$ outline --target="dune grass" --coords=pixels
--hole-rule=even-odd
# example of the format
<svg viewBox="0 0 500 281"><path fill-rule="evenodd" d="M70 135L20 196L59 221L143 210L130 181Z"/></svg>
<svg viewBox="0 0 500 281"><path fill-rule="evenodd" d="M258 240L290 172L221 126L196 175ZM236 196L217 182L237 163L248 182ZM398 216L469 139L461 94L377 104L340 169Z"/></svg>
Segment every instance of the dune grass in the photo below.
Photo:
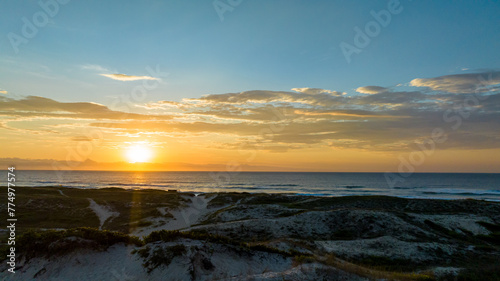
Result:
<svg viewBox="0 0 500 281"><path fill-rule="evenodd" d="M424 272L420 273L412 272L394 271L382 270L378 268L371 266L357 264L336 258L334 255L330 254L325 257L318 258L321 262L325 264L353 274L371 279L383 279L387 280L410 281L428 281L437 280L431 272Z"/></svg>
<svg viewBox="0 0 500 281"><path fill-rule="evenodd" d="M181 256L185 254L187 250L185 246L181 244L170 246L162 246L156 247L153 251L149 246L136 252L144 259L143 267L145 267L149 273L161 265L168 266L172 261L176 257Z"/></svg>
<svg viewBox="0 0 500 281"><path fill-rule="evenodd" d="M79 249L84 249L105 250L109 247L117 243L122 243L140 246L144 245L143 241L137 237L128 235L122 233L85 227L81 227L64 230L58 230L36 231L30 230L21 235L17 239L16 244L21 245L19 248L26 257L28 259L35 257L61 255Z"/></svg>
<svg viewBox="0 0 500 281"><path fill-rule="evenodd" d="M208 195L211 199L209 206L223 208L206 217L200 224L218 222L217 216L222 213L257 208L261 205L278 205L286 208L268 206L270 218L279 222L281 218L308 212L324 211L331 215L322 222L329 227L334 225L325 240L340 240L367 239L366 235L361 238L360 229L348 224L342 226L344 215L334 217L330 213L339 211L346 214L354 210L373 210L396 216L423 231L413 233L418 241L433 242L437 239L475 250L448 258L436 251L436 264L417 264L408 260L397 260L377 256L357 258L346 261L336 258L322 258L292 250L285 251L269 246L272 235L263 231L252 231L252 224L244 224L221 235L211 233L210 227L186 231L156 231L141 239L128 235L134 228L151 226L155 218L169 218L168 210L182 208L192 194L151 190L127 190L115 188L101 189L77 189L58 187L18 188L16 201L19 224L17 229L19 249L29 257L44 255L61 255L76 249L103 250L116 243L124 243L140 246L158 242L180 242L189 239L225 245L239 253L258 251L273 253L293 258L295 264L306 263L318 261L361 276L391 280L435 280L432 274L424 272L417 273L413 271L437 265L465 268L456 276L445 277L439 280L500 280L500 266L497 261L500 244L500 226L495 218L500 218L498 204L480 201L462 200L453 201L417 200L377 196L323 198L261 194L225 193ZM411 212L430 214L479 214L491 220L476 222L491 233L484 235L476 235L466 229L450 228L431 219L420 221L411 216ZM161 252L156 252L151 248L147 257L155 257L144 267L151 268L168 263L183 251L179 248L167 249L172 255ZM96 215L89 207L89 198L120 215L105 222L102 230L98 230L100 223ZM292 227L286 238L300 242L321 240L319 236L306 237ZM357 225L366 226L376 222L372 217L363 217ZM308 252L316 252L317 248L313 244ZM168 211L164 216L161 207ZM0 206L0 211L5 211L5 206ZM145 255L145 249L137 251ZM1 246L4 253L6 245ZM6 233L0 233L2 239Z"/></svg>
<svg viewBox="0 0 500 281"><path fill-rule="evenodd" d="M143 242L147 244L160 241L167 242L172 242L182 238L196 240L200 240L208 242L221 244L226 245L231 245L239 247L240 249L249 251L250 250L266 252L279 254L284 256L291 257L295 254L290 252L280 250L276 248L267 246L262 244L253 244L229 238L229 237L213 234L207 232L201 231L182 231L184 232L177 231L161 230L159 231L154 231L149 235L143 238Z"/></svg>
<svg viewBox="0 0 500 281"><path fill-rule="evenodd" d="M162 215L157 208L177 209L187 201L179 193L148 189L142 190L128 190L116 188L94 189L82 189L58 187L16 187L16 215L19 222L18 229L20 234L29 229L66 229L80 227L99 227L100 223L98 217L90 207L89 199L93 200L98 204L108 208L119 215L109 220L103 225L104 229L128 233L136 227L144 224L143 219L150 217L159 217L172 218L171 214ZM5 206L1 206L0 212L5 212ZM6 190L2 189L1 195Z"/></svg>

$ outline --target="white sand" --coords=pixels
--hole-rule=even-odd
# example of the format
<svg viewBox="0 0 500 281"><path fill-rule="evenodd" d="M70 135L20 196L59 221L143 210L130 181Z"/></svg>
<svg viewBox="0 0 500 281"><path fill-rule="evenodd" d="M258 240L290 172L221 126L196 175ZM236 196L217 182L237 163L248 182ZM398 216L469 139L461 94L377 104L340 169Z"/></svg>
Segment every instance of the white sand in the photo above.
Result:
<svg viewBox="0 0 500 281"><path fill-rule="evenodd" d="M385 236L376 238L370 239L322 241L316 241L315 243L326 251L343 257L356 258L367 256L383 256L395 259L405 259L419 262L432 260L432 257L426 252L431 252L439 247L443 252L450 256L459 250L457 246L448 244L424 242L411 242L401 241L393 237Z"/></svg>
<svg viewBox="0 0 500 281"><path fill-rule="evenodd" d="M139 236L148 236L151 232L159 230L179 230L188 228L195 224L200 222L207 214L214 212L224 207L207 209L207 204L214 197L206 198L204 194L199 196L191 197L183 197L192 201L180 209L167 210L166 208L159 208L158 210L163 214L170 213L175 218L148 218L148 220L153 222L153 225L142 228L138 228L130 234L132 235ZM161 222L165 222L162 226Z"/></svg>
<svg viewBox="0 0 500 281"><path fill-rule="evenodd" d="M91 208L100 220L100 225L99 229L101 229L104 223L110 218L116 217L120 215L118 214L120 213L112 211L110 207L102 205L97 204L93 199L89 198L86 198L89 200L90 204L89 208Z"/></svg>
<svg viewBox="0 0 500 281"><path fill-rule="evenodd" d="M449 242L443 237L439 238L431 229L421 226L428 220L454 231L466 230L476 234L488 234L490 232L476 222L480 221L493 222L491 218L468 214L432 214L406 213L406 219L388 211L357 209L309 210L291 215L288 208L275 204L253 205L239 202L211 208L206 205L214 198L201 194L197 196L180 195L189 201L178 209L158 208L163 217L146 217L153 225L136 229L132 235L145 236L156 230L184 230L204 228L211 232L230 237L236 233L250 237L270 236L269 245L285 250L294 249L306 252L304 245L308 242L327 253L332 253L338 257L384 256L390 258L408 259L417 262L431 262L441 255L452 257L474 251L474 247ZM325 270L329 270L329 274L337 274L336 280L366 280L316 263L302 265L294 267L292 260L275 254L255 251L251 253L235 250L227 245L187 239L177 241L167 243L159 242L147 244L153 248L167 245L184 244L187 249L187 254L175 258L169 266L160 266L149 274L142 265L144 261L136 254L131 254L132 250L138 248L121 244L115 245L104 252L100 252L84 249L62 256L47 259L39 258L31 260L28 265L23 266L15 276L8 280L31 280L38 272L38 279L45 280L190 280L194 266L197 280L255 280L270 281L293 280L333 280L323 274ZM98 204L89 197L90 207L99 218L101 227L106 222L119 214L107 206ZM353 240L332 240L331 234L337 230L352 229L370 225L362 233L363 237ZM208 257L215 269L204 271L201 261ZM437 273L456 272L460 269L451 268L436 268ZM295 237L319 237L315 242L303 241ZM420 243L415 238L422 236L437 238ZM199 225L212 214L215 219L213 223ZM7 278L4 271L0 278ZM82 276L74 276L75 272L79 272ZM168 213L174 217L164 217ZM306 199L312 201L318 199Z"/></svg>
<svg viewBox="0 0 500 281"><path fill-rule="evenodd" d="M49 259L39 258L31 259L27 264L21 263L15 275L9 275L5 272L0 273L0 279L9 277L9 280L135 280L191 280L191 269L195 267L196 280L245 280L254 275L256 280L281 280L282 276L302 274L300 268L294 269L291 258L285 258L276 254L261 252L255 252L248 254L238 252L237 247L229 248L225 245L213 244L207 246L204 242L200 241L185 240L176 242L164 243L156 243L152 246L170 246L178 244L186 245L187 254L174 258L169 266L159 266L150 273L141 265L145 261L137 254L131 254L135 247L119 244L111 246L107 251L98 252L87 249L82 249L63 256L54 256ZM213 270L204 270L202 265L196 260L196 256L209 259L213 266ZM310 280L308 279L298 278L289 280ZM310 275L315 271L307 271Z"/></svg>
<svg viewBox="0 0 500 281"><path fill-rule="evenodd" d="M413 217L422 222L426 220L429 220L437 224L454 231L461 233L461 229L472 232L475 235L487 235L491 233L485 228L477 223L478 221L482 221L490 223L494 223L491 219L487 217L468 214L439 215L434 215L412 214Z"/></svg>
<svg viewBox="0 0 500 281"><path fill-rule="evenodd" d="M69 197L67 195L62 192L62 190L58 190L61 195L67 197Z"/></svg>

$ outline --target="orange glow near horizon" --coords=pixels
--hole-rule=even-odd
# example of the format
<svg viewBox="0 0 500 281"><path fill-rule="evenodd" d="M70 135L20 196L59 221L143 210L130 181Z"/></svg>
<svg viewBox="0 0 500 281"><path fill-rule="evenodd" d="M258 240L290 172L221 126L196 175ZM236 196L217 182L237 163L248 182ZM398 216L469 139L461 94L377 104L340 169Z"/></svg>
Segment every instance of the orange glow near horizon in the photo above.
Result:
<svg viewBox="0 0 500 281"><path fill-rule="evenodd" d="M148 162L152 157L152 150L144 144L137 144L130 146L127 148L126 155L127 158L129 163L141 163Z"/></svg>

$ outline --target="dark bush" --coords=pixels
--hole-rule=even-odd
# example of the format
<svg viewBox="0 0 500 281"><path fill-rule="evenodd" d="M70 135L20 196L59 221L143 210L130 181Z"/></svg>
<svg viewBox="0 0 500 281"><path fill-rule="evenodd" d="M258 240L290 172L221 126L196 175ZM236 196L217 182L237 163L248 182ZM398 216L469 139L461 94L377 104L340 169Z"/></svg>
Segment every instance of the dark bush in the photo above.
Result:
<svg viewBox="0 0 500 281"><path fill-rule="evenodd" d="M170 264L175 257L184 255L187 251L185 246L181 244L178 244L173 246L167 247L159 247L154 250L153 253L149 253L149 248L147 248L148 253L145 257L149 257L143 265L147 269L149 273L160 265L167 266Z"/></svg>
<svg viewBox="0 0 500 281"><path fill-rule="evenodd" d="M82 227L72 229L56 231L52 230L40 232L29 231L24 234L19 236L17 244L22 245L21 249L28 259L33 257L58 255L73 251L82 248L92 248L98 250L104 250L117 243L133 244L139 246L144 244L138 237L126 235L126 234L104 230L100 230L93 228ZM78 239L70 239L72 237Z"/></svg>

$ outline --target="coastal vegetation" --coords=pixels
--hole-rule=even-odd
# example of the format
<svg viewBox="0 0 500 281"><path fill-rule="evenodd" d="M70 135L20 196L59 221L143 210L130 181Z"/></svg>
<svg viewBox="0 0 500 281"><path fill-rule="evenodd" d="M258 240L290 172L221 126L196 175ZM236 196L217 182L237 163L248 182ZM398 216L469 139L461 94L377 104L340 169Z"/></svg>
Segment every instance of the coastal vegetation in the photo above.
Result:
<svg viewBox="0 0 500 281"><path fill-rule="evenodd" d="M147 275L172 266L187 266L191 280L197 280L203 276L217 273L221 265L220 259L239 259L253 265L259 260L281 261L276 266L312 268L320 276L356 276L360 278L394 280L500 280L500 203L470 200L422 200L381 196L343 197L332 198L286 195L219 193L194 196L194 194L154 190L92 189L74 189L59 187L21 188L18 193L19 235L16 242L25 265L40 259L54 260L80 254L107 253L112 249L123 247L139 262ZM2 244L2 257L6 256L8 245Z"/></svg>

